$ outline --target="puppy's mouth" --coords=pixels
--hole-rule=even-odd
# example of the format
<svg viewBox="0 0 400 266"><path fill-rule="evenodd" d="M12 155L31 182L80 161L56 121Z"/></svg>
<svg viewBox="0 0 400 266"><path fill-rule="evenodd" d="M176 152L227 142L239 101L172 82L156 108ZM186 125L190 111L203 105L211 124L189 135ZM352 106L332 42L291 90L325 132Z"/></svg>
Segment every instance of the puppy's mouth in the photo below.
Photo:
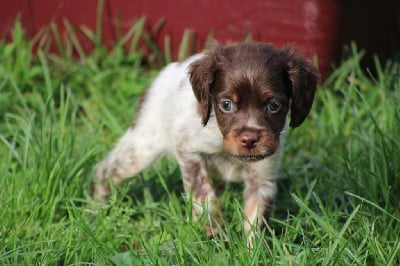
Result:
<svg viewBox="0 0 400 266"><path fill-rule="evenodd" d="M254 162L262 160L271 155L268 153L265 153L261 154L237 154L234 156L244 161L250 162Z"/></svg>

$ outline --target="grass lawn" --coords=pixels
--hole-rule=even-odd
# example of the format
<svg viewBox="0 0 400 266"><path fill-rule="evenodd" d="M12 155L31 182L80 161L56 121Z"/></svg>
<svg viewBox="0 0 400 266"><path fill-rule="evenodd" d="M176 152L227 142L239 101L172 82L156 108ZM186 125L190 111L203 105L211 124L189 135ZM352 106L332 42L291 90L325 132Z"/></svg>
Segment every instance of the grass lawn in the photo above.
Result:
<svg viewBox="0 0 400 266"><path fill-rule="evenodd" d="M140 66L141 52L122 53L121 44L109 53L99 44L91 55L83 54L71 30L71 43L64 45L58 43L61 55L49 53L44 44L35 56L31 51L32 42L25 39L17 23L12 42L0 41L0 265L69 265L73 264L120 265L400 265L400 62L377 63L374 78L360 67L361 52L353 47L349 47L348 56L320 87L310 116L300 128L289 131L278 182L279 189L276 207L268 228L261 232L254 249L248 251L242 229L241 202L241 184L231 184L221 200L225 210L227 232L218 239L211 240L206 237L201 227L190 219L190 201L185 203L178 165L173 159L164 158L152 168L112 191L109 203L95 208L89 201L92 168L105 154L131 123L140 93L150 84L158 69L147 70ZM78 61L71 56L72 47L78 51ZM137 28L131 39L140 37Z"/></svg>

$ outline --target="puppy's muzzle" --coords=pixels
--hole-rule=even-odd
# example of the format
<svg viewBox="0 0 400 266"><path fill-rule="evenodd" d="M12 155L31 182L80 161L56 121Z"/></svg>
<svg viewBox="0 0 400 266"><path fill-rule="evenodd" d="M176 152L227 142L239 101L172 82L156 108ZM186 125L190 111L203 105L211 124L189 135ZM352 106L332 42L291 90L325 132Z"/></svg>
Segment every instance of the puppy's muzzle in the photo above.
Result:
<svg viewBox="0 0 400 266"><path fill-rule="evenodd" d="M233 130L225 136L224 141L225 150L229 153L243 160L248 161L257 161L262 159L275 153L279 144L279 140L273 136L268 132L264 130L253 129L249 128L251 129Z"/></svg>

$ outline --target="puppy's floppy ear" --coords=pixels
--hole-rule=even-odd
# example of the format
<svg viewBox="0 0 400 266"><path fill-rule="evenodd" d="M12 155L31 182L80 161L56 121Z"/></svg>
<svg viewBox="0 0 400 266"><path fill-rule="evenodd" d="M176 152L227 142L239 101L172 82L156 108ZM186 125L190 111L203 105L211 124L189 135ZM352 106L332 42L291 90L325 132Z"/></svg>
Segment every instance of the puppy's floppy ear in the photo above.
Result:
<svg viewBox="0 0 400 266"><path fill-rule="evenodd" d="M190 81L193 89L194 94L197 99L199 103L199 111L202 118L202 123L205 127L209 119L211 111L212 105L211 98L211 90L214 83L217 67L218 53L221 53L222 49L222 46L216 44L206 52L203 57L195 61L190 65L189 70Z"/></svg>
<svg viewBox="0 0 400 266"><path fill-rule="evenodd" d="M288 57L288 74L289 80L291 87L291 117L290 126L293 128L297 127L302 124L309 112L312 106L313 102L314 96L319 78L319 73L315 66L310 62L305 59L300 55L295 52L293 48L289 47L285 47L283 51Z"/></svg>

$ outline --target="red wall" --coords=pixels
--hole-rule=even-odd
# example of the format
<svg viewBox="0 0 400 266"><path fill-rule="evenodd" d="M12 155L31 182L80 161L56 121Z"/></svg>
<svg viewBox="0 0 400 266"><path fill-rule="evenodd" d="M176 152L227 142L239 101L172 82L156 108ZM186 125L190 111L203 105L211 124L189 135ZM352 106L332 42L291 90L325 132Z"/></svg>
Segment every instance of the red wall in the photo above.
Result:
<svg viewBox="0 0 400 266"><path fill-rule="evenodd" d="M288 43L292 43L308 57L317 55L320 68L324 74L328 71L331 61L337 57L339 47L338 36L340 7L337 0L254 0L245 2L237 0L169 0L137 0L133 1L113 0L104 0L103 29L103 40L109 43L116 38L116 25L119 17L122 21L122 27L124 31L128 30L134 21L143 15L147 15L147 25L150 29L162 17L166 17L166 23L160 32L155 34L161 46L165 35L170 34L175 58L184 29L193 29L197 34L197 50L201 49L211 29L215 29L215 37L219 42L240 41L247 33L251 33L252 39L258 41L271 42L280 47ZM74 25L85 25L94 30L96 25L97 0L78 1L74 0L14 0L0 2L0 34L5 35L14 24L16 14L20 13L29 36L33 36L40 28L47 25L53 20L63 29L62 22L65 17ZM84 42L88 48L90 42Z"/></svg>

